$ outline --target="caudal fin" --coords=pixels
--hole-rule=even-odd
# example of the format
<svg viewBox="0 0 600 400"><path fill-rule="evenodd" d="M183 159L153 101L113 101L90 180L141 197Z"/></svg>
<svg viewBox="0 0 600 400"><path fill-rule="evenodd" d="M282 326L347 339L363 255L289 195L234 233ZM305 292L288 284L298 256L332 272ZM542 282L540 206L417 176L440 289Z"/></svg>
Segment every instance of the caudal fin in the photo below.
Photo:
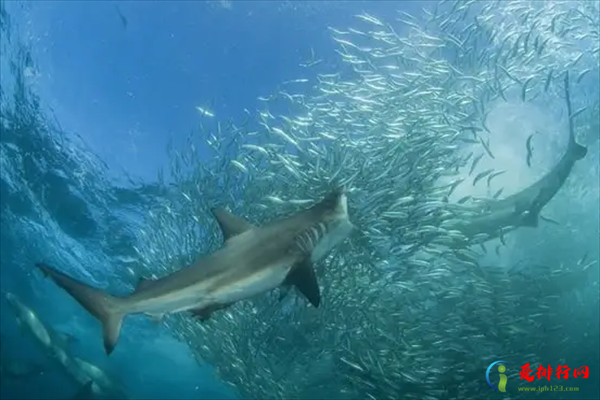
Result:
<svg viewBox="0 0 600 400"><path fill-rule="evenodd" d="M104 347L107 354L110 354L115 348L120 332L123 318L126 314L123 310L123 299L116 298L99 289L94 288L67 275L44 263L37 263L36 266L43 272L45 276L49 276L56 284L68 292L73 298L102 323L103 331Z"/></svg>

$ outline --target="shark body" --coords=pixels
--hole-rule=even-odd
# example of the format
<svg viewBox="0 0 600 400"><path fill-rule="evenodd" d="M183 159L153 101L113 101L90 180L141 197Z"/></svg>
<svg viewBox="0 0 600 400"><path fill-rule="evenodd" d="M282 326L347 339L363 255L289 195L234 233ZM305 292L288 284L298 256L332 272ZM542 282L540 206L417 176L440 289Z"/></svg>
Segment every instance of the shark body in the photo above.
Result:
<svg viewBox="0 0 600 400"><path fill-rule="evenodd" d="M346 195L341 191L334 191L319 203L290 217L257 227L223 209L212 209L213 213L221 228L225 241L223 246L215 252L199 259L192 265L161 278L153 280L141 279L135 291L127 297L116 297L73 278L43 263L36 264L41 270L67 292L102 323L105 352L110 355L116 345L124 316L131 314L142 313L155 317L170 313L189 312L202 319L209 318L214 311L225 308L239 301L253 297L281 286L294 286L317 308L320 302L320 291L312 264L325 257L331 249L348 237L353 227L348 216Z"/></svg>
<svg viewBox="0 0 600 400"><path fill-rule="evenodd" d="M537 227L541 210L547 205L562 187L570 174L575 163L585 157L587 153L587 148L577 143L573 126L573 114L570 101L568 72L564 81L569 123L569 136L567 149L556 165L545 175L530 186L512 195L500 200L486 201L483 205L483 213L475 218L458 223L451 228L458 230L467 237L472 237L479 234L487 234L487 239L497 238L508 230L524 226L529 227Z"/></svg>

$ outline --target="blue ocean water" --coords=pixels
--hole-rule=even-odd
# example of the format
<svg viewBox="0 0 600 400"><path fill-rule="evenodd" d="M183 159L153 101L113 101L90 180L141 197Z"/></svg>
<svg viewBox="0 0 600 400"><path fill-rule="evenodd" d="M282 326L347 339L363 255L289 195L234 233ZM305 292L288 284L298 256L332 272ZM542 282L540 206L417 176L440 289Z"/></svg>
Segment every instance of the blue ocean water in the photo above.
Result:
<svg viewBox="0 0 600 400"><path fill-rule="evenodd" d="M1 226L1 290L14 293L37 313L45 324L73 337L68 350L120 378L132 398L157 399L239 398L234 390L216 381L210 367L197 363L187 345L177 340L166 327L133 316L128 320L119 343L120 351L106 358L95 321L65 294L33 272L33 264L41 259L82 271L103 271L106 280L96 283L124 293L135 281L125 270L133 251L144 212L169 192L156 182L158 170L170 168L166 146L185 146L186 135L205 120L197 107L208 110L220 120L243 120L247 111L259 108L259 97L275 93L283 82L316 73L343 69L327 27L349 25L356 14L366 12L383 16L395 14L400 8L418 14L420 2L324 1L320 2L268 1L153 2L145 1L93 2L75 1L48 1L30 2L2 1L2 54L0 58L3 119L9 114L10 130L3 125L1 142L5 144L0 192ZM71 398L79 386L17 322L3 295L0 301L3 358L18 359L44 369L44 373L33 378L4 381L0 387L0 398L45 399ZM314 55L323 60L319 68L308 70L300 66ZM598 333L598 321L589 321L588 331ZM596 211L586 224L598 222ZM597 357L589 367L598 369Z"/></svg>
<svg viewBox="0 0 600 400"><path fill-rule="evenodd" d="M180 343L166 330L142 319L124 327L123 351L108 360L98 339L95 323L60 291L54 290L33 274L31 267L36 260L75 260L86 264L75 268L98 268L122 276L113 258L127 257L129 247L135 242L136 214L161 196L156 184L157 170L168 166L166 144L180 145L202 118L196 107L208 109L221 120L244 118L244 109L257 109L257 97L272 94L282 82L308 74L300 65L317 53L326 71L340 68L327 27L347 24L355 14L365 11L390 13L399 6L380 2L299 2L281 1L231 2L224 1L120 2L49 1L30 2L2 1L2 107L7 109L22 101L34 103L18 108L22 125L2 132L2 143L12 143L17 160L3 154L1 205L2 290L14 292L50 326L77 337L70 350L123 379L130 395L135 398L235 398L237 394L215 381L209 367L199 367L185 344ZM40 365L47 372L34 378L2 382L1 398L70 398L79 387L17 323L3 296L1 302L2 356ZM407 11L417 4L405 4Z"/></svg>

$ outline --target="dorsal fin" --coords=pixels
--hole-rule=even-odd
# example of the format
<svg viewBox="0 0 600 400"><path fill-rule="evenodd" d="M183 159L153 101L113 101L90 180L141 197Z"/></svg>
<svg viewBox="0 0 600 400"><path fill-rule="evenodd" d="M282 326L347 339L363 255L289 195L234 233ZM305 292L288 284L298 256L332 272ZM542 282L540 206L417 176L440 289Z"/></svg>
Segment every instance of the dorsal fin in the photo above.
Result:
<svg viewBox="0 0 600 400"><path fill-rule="evenodd" d="M319 288L315 272L310 258L308 258L295 266L286 278L284 285L294 285L309 301L314 307L318 307L320 303L320 288Z"/></svg>
<svg viewBox="0 0 600 400"><path fill-rule="evenodd" d="M146 289L151 286L155 282L153 281L155 280L142 277L140 277L137 284L134 292L135 292Z"/></svg>
<svg viewBox="0 0 600 400"><path fill-rule="evenodd" d="M225 241L250 229L254 228L254 226L244 219L240 217L234 215L230 212L222 208L213 208L211 210L220 227Z"/></svg>

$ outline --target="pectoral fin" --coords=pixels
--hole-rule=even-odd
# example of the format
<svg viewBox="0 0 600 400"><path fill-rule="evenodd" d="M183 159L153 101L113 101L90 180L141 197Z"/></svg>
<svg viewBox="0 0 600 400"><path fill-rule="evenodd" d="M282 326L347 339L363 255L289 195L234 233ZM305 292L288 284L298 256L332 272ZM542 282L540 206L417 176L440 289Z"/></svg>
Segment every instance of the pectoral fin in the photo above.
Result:
<svg viewBox="0 0 600 400"><path fill-rule="evenodd" d="M528 211L530 211L523 217L522 223L524 226L533 227L538 227L539 221L540 213L542 209L553 196L551 189L545 188L540 190L538 194L534 199L531 204Z"/></svg>
<svg viewBox="0 0 600 400"><path fill-rule="evenodd" d="M528 211L530 212L525 213L523 218L521 222L523 226L530 227L537 227L539 223L539 215L537 212L533 211Z"/></svg>
<svg viewBox="0 0 600 400"><path fill-rule="evenodd" d="M225 241L232 237L233 237L253 228L255 227L244 219L240 217L234 215L230 212L222 208L213 208L211 210L220 227Z"/></svg>
<svg viewBox="0 0 600 400"><path fill-rule="evenodd" d="M309 257L302 262L296 265L289 274L283 284L293 285L305 296L314 307L318 307L320 303L320 288L319 288L315 272Z"/></svg>
<svg viewBox="0 0 600 400"><path fill-rule="evenodd" d="M529 206L530 206L528 202L523 201L519 201L515 203L515 207L514 212L519 215L524 213L524 212L528 210Z"/></svg>

